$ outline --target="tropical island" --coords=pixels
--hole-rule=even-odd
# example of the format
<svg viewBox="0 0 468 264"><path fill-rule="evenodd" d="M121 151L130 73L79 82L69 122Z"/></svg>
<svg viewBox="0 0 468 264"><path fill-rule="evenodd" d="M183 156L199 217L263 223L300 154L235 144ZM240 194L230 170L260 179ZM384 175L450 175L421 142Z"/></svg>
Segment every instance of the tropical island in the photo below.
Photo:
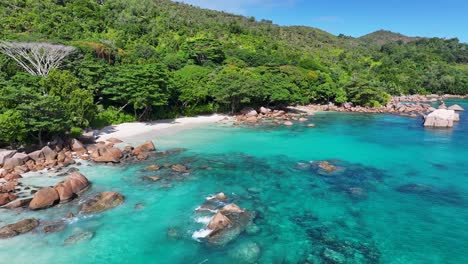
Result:
<svg viewBox="0 0 468 264"><path fill-rule="evenodd" d="M0 247L18 244L18 250L31 247L31 252L22 254L16 262L60 263L97 250L94 256L78 263L142 263L158 261L162 263L222 263L226 254L228 263L405 263L445 258L448 263L456 263L467 255L454 256L453 252L462 248L466 235L457 233L455 242L442 239L440 251L427 245L430 236L451 236L442 229L428 233L434 223L441 225L458 213L463 216L451 223L456 228L462 227L467 201L464 197L466 169L460 167L466 154L468 120L463 111L468 107L468 44L455 39L411 37L385 30L381 30L359 37L332 34L313 27L276 25L273 21L210 10L168 0L73 0L16 1L0 0L0 191ZM406 223L395 223L392 236L383 229L391 223L390 216L405 210L400 216ZM414 227L408 225L413 221L421 226L418 232L401 239L394 234ZM56 249L67 246L71 252L58 254L53 262L44 247ZM424 210L435 204L444 213L436 216ZM125 245L114 251L111 246L128 240L138 246ZM422 157L420 164L408 164L415 155ZM435 253L420 256L419 246ZM161 244L155 249L145 248L149 243ZM452 184L445 182L448 177L456 174ZM20 253L0 253L1 258ZM399 238L412 245L400 246ZM401 254L402 258L394 262L394 254ZM430 221L420 220L429 215L434 218ZM150 219L158 219L146 229ZM43 239L45 244L30 244ZM430 158L421 146L433 154ZM382 223L372 223L373 216ZM391 146L401 147L401 153Z"/></svg>

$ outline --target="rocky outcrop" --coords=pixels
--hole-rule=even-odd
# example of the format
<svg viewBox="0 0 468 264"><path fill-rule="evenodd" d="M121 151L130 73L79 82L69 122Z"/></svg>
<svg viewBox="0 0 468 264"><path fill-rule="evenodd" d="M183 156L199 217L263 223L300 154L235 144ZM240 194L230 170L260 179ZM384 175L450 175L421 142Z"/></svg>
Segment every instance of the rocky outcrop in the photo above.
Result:
<svg viewBox="0 0 468 264"><path fill-rule="evenodd" d="M448 128L453 127L453 122L457 119L454 110L438 109L426 116L424 124L425 127Z"/></svg>
<svg viewBox="0 0 468 264"><path fill-rule="evenodd" d="M59 195L60 203L64 203L68 202L85 191L91 186L87 178L83 175L79 173L74 173L65 180L56 184L54 187L58 194Z"/></svg>
<svg viewBox="0 0 468 264"><path fill-rule="evenodd" d="M0 166L3 166L5 161L10 158L14 156L17 152L16 150L0 150Z"/></svg>
<svg viewBox="0 0 468 264"><path fill-rule="evenodd" d="M26 219L16 223L5 226L0 228L0 239L4 239L13 237L22 234L29 232L34 229L39 225L39 221L36 219Z"/></svg>
<svg viewBox="0 0 468 264"><path fill-rule="evenodd" d="M2 206L9 203L17 198L18 198L18 196L12 193L0 193L0 206Z"/></svg>
<svg viewBox="0 0 468 264"><path fill-rule="evenodd" d="M50 187L46 187L41 189L36 193L35 194L32 200L29 205L29 209L34 210L45 209L50 207L54 205L58 202L60 198L59 195L55 189Z"/></svg>
<svg viewBox="0 0 468 264"><path fill-rule="evenodd" d="M124 196L119 193L115 192L102 192L81 205L80 210L81 213L87 214L101 212L115 207L123 203L125 198L124 197Z"/></svg>
<svg viewBox="0 0 468 264"><path fill-rule="evenodd" d="M149 151L150 152L152 152L156 150L156 149L152 141L148 141L143 144L139 146L132 150L132 155L136 157L139 160L143 160L147 159Z"/></svg>
<svg viewBox="0 0 468 264"><path fill-rule="evenodd" d="M212 233L214 233L224 229L228 227L232 224L231 220L224 215L220 212L219 212L217 213L216 213L207 225L208 229L212 230Z"/></svg>
<svg viewBox="0 0 468 264"><path fill-rule="evenodd" d="M3 166L4 169L8 170L12 170L16 167L24 165L30 158L27 154L23 153L16 153L10 158L5 159Z"/></svg>
<svg viewBox="0 0 468 264"><path fill-rule="evenodd" d="M460 106L458 104L454 104L456 105L453 105L449 107L448 106L448 110L460 111L464 111L464 109Z"/></svg>
<svg viewBox="0 0 468 264"><path fill-rule="evenodd" d="M245 108L241 110L241 114L246 116L247 117L257 116L258 114L258 113L255 109L251 108Z"/></svg>
<svg viewBox="0 0 468 264"><path fill-rule="evenodd" d="M72 139L70 146L72 151L76 152L77 153L85 153L87 151L85 147L82 142L81 142L77 139Z"/></svg>
<svg viewBox="0 0 468 264"><path fill-rule="evenodd" d="M123 142L122 140L115 138L110 138L105 141L112 143L113 144L118 144Z"/></svg>
<svg viewBox="0 0 468 264"><path fill-rule="evenodd" d="M33 152L32 152L27 155L31 158L29 159L31 159L38 163L43 162L46 160L46 159L42 150L38 150Z"/></svg>
<svg viewBox="0 0 468 264"><path fill-rule="evenodd" d="M206 228L194 233L194 237L199 238L204 238L209 243L213 245L224 245L237 238L238 235L245 231L247 227L251 224L254 217L252 213L232 203L228 203L230 199L223 193L219 193L207 198L204 204L197 208L196 212L204 215L209 214L214 214L207 225Z"/></svg>
<svg viewBox="0 0 468 264"><path fill-rule="evenodd" d="M235 214L239 214L245 212L240 207L235 204L231 203L231 204L226 205L222 208L221 208L220 212L225 215Z"/></svg>
<svg viewBox="0 0 468 264"><path fill-rule="evenodd" d="M116 163L120 162L120 161L123 156L123 154L121 150L112 146L104 144L96 144L92 151L91 155L90 156L93 161L100 163L105 163L109 162Z"/></svg>
<svg viewBox="0 0 468 264"><path fill-rule="evenodd" d="M46 161L49 162L56 160L56 159L58 155L56 151L52 150L49 146L46 146L42 148L41 151L43 154Z"/></svg>

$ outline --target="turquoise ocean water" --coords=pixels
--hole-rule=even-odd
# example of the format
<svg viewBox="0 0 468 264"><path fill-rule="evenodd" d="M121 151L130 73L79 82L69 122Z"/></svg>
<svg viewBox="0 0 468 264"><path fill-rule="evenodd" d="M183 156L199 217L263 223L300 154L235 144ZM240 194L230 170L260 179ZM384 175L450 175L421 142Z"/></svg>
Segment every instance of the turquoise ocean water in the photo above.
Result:
<svg viewBox="0 0 468 264"><path fill-rule="evenodd" d="M77 215L63 231L50 234L36 232L0 241L0 263L224 263L468 263L468 112L463 112L459 123L451 130L426 129L421 126L422 120L390 115L321 113L309 119L317 126L311 129L299 124L292 127L235 127L219 124L207 125L169 135L151 135L159 149L186 148L186 151L166 157L157 157L140 164L113 166L81 166L80 170L94 183L87 196L106 190L118 191L127 197L124 204L112 210L92 216ZM202 218L194 210L204 202L206 197L219 192L224 192L243 208L256 212L255 230L241 235L235 240L222 247L214 247L193 239L191 234L203 227ZM55 220L70 212L77 213L78 201L39 212L0 211L0 225L33 216L44 220ZM189 175L175 175L166 170L147 172L142 169L152 164L163 164L185 163L190 169ZM64 240L72 234L83 230L94 232L93 238L70 245L64 245ZM340 168L332 174L325 174L309 162L327 159ZM149 175L158 175L164 180L153 183L141 178ZM254 253L238 249L253 244L257 245ZM454 100L447 104L458 103L468 110L468 101Z"/></svg>

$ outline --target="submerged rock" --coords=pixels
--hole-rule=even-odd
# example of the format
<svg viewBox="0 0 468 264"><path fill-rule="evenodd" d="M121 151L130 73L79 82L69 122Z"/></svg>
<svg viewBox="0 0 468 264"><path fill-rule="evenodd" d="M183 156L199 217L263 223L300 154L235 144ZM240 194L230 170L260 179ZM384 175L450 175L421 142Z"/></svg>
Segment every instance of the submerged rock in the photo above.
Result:
<svg viewBox="0 0 468 264"><path fill-rule="evenodd" d="M80 212L85 214L101 212L115 207L118 206L124 202L124 196L119 193L115 192L102 192L81 205L80 210Z"/></svg>
<svg viewBox="0 0 468 264"><path fill-rule="evenodd" d="M167 237L171 239L176 239L176 240L181 238L182 236L182 234L181 234L179 229L172 227L173 228L168 228L167 233Z"/></svg>
<svg viewBox="0 0 468 264"><path fill-rule="evenodd" d="M58 221L54 221L42 223L42 228L43 232L47 234L50 233L58 232L62 230L66 227L66 225L65 221L59 220Z"/></svg>
<svg viewBox="0 0 468 264"><path fill-rule="evenodd" d="M145 176L144 178L148 180L153 182L160 181L161 179L160 177L156 176Z"/></svg>
<svg viewBox="0 0 468 264"><path fill-rule="evenodd" d="M319 168L320 168L325 171L329 173L332 172L336 171L337 167L331 164L327 161L322 161L318 163Z"/></svg>
<svg viewBox="0 0 468 264"><path fill-rule="evenodd" d="M138 203L134 205L134 209L136 210L140 210L144 209L145 205L144 203Z"/></svg>
<svg viewBox="0 0 468 264"><path fill-rule="evenodd" d="M432 190L433 189L429 186L420 184L412 183L410 184L408 184L397 187L396 190L400 192L407 193L418 193L431 192Z"/></svg>
<svg viewBox="0 0 468 264"><path fill-rule="evenodd" d="M69 245L78 243L83 241L90 240L94 237L94 232L88 231L81 231L77 232L68 237L64 242L65 245Z"/></svg>
<svg viewBox="0 0 468 264"><path fill-rule="evenodd" d="M188 170L189 169L185 166L181 164L176 164L171 166L172 171L177 172L187 172Z"/></svg>
<svg viewBox="0 0 468 264"><path fill-rule="evenodd" d="M0 238L3 239L12 237L29 232L35 228L39 225L39 221L36 219L26 219L16 223L5 226L0 228Z"/></svg>
<svg viewBox="0 0 468 264"><path fill-rule="evenodd" d="M253 242L245 242L235 247L228 252L228 254L234 261L235 259L235 263L246 263L244 264L252 263L256 263L260 257L261 250L257 243Z"/></svg>
<svg viewBox="0 0 468 264"><path fill-rule="evenodd" d="M148 167L144 169L147 171L158 171L160 168L160 166L156 165L150 165L152 166L148 166Z"/></svg>
<svg viewBox="0 0 468 264"><path fill-rule="evenodd" d="M327 261L331 263L341 264L346 262L346 259L344 255L331 249L327 248L325 248L322 254L323 258Z"/></svg>

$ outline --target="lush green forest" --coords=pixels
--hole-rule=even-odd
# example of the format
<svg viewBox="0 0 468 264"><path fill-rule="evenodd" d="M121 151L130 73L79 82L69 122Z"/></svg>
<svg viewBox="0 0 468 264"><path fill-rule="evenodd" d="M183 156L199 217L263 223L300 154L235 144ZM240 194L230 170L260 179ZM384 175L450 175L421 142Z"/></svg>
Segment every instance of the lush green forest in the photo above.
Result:
<svg viewBox="0 0 468 264"><path fill-rule="evenodd" d="M270 21L207 10L165 0L0 0L0 40L22 42L46 42L75 47L75 51L65 58L60 67L43 76L29 74L7 55L0 55L0 142L12 144L39 142L66 133L74 135L89 127L100 127L125 121L142 120L217 112L235 112L246 106L278 106L292 104L352 102L359 105L378 106L386 103L391 95L437 93L468 94L468 45L455 39L421 38L410 38L384 31L368 35L360 39L342 35L338 36L310 27L280 27Z"/></svg>

